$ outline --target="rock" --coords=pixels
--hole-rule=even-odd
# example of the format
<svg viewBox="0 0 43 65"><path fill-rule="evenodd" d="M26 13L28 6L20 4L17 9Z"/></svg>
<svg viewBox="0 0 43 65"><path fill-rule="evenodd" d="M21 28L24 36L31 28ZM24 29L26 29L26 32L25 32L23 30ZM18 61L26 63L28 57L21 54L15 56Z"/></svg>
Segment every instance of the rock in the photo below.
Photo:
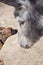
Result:
<svg viewBox="0 0 43 65"><path fill-rule="evenodd" d="M0 59L0 65L3 65L3 60Z"/></svg>
<svg viewBox="0 0 43 65"><path fill-rule="evenodd" d="M7 38L11 36L12 35L13 35L17 33L17 30L15 29L9 28L11 27L6 28L4 27L0 27L0 50L1 48L6 40L7 40Z"/></svg>

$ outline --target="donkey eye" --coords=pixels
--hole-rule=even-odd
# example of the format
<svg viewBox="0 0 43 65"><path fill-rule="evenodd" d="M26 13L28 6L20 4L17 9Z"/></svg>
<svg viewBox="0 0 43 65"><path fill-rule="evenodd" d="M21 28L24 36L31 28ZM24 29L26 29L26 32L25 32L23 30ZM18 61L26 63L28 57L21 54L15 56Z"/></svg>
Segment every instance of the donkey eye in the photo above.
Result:
<svg viewBox="0 0 43 65"><path fill-rule="evenodd" d="M21 6L16 9L21 10L22 9L26 9L24 5Z"/></svg>
<svg viewBox="0 0 43 65"><path fill-rule="evenodd" d="M18 7L18 10L21 10L22 8L23 7Z"/></svg>
<svg viewBox="0 0 43 65"><path fill-rule="evenodd" d="M17 10L26 9L24 5L23 5L17 8L19 9Z"/></svg>

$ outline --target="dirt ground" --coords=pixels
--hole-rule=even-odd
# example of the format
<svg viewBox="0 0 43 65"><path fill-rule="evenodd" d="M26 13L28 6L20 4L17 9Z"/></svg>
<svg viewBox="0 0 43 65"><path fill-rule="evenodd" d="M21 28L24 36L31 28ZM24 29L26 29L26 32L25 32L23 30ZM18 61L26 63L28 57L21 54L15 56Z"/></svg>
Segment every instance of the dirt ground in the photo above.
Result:
<svg viewBox="0 0 43 65"><path fill-rule="evenodd" d="M14 35L13 35L8 38L5 42L5 43L0 51L0 58L1 62L0 60L0 65L43 65L43 37L41 38L40 39L37 43L34 44L31 48L27 49L22 48L19 46L18 39L18 34ZM19 29L19 25L17 21L15 19L13 14L14 12L14 7L6 5L7 4L0 3L0 26L9 27L11 27L15 29Z"/></svg>

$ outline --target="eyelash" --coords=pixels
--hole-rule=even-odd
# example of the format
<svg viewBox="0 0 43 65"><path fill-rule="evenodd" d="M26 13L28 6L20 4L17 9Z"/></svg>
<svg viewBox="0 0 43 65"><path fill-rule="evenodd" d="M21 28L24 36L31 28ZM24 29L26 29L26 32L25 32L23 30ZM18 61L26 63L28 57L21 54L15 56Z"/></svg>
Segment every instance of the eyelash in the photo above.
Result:
<svg viewBox="0 0 43 65"><path fill-rule="evenodd" d="M23 6L20 6L16 8L18 10L25 9L25 8L24 4Z"/></svg>
<svg viewBox="0 0 43 65"><path fill-rule="evenodd" d="M21 7L17 8L20 10L23 8Z"/></svg>
<svg viewBox="0 0 43 65"><path fill-rule="evenodd" d="M23 8L21 6L17 8L17 10L21 10Z"/></svg>

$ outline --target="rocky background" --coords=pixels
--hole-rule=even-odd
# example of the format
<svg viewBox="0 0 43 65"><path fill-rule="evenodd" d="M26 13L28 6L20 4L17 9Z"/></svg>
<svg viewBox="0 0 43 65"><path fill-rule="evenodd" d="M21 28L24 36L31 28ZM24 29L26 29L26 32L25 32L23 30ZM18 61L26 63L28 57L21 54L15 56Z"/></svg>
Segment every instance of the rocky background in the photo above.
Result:
<svg viewBox="0 0 43 65"><path fill-rule="evenodd" d="M40 39L40 40L35 43L31 48L27 49L22 48L19 46L18 39L18 33L14 35L13 35L8 38L7 39L4 44L0 51L0 65L43 65L43 37L41 38ZM15 20L14 15L14 7L0 2L0 26L5 27L12 27L14 29L19 29L19 25L17 21Z"/></svg>

